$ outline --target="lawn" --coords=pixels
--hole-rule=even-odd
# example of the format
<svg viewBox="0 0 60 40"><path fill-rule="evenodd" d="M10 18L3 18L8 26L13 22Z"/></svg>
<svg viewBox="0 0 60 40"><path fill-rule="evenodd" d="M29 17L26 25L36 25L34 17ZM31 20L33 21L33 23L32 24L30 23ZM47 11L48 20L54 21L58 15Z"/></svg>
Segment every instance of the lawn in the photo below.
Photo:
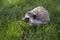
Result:
<svg viewBox="0 0 60 40"><path fill-rule="evenodd" d="M24 39L29 40L60 40L60 0L0 0L0 40L26 40ZM37 24L35 27L31 26L26 23L22 21L21 20L27 12L31 10L36 7L38 6L42 6L46 8L48 10L50 18L50 24L42 25L38 26Z"/></svg>

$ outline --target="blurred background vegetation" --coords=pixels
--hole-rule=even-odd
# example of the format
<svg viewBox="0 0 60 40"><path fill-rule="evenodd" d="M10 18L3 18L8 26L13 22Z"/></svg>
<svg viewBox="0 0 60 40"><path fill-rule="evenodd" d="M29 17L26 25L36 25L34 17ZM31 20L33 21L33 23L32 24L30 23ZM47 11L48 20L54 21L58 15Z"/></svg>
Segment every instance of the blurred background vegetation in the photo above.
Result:
<svg viewBox="0 0 60 40"><path fill-rule="evenodd" d="M25 40L23 38L26 37L26 40L60 40L60 0L0 0L0 40ZM35 32L33 27L31 27L25 23L21 21L22 17L24 17L25 13L31 10L36 7L38 6L43 6L44 7L48 10L50 17L50 24L43 25L37 26L36 25L36 30ZM23 36L24 36L25 37L23 37Z"/></svg>

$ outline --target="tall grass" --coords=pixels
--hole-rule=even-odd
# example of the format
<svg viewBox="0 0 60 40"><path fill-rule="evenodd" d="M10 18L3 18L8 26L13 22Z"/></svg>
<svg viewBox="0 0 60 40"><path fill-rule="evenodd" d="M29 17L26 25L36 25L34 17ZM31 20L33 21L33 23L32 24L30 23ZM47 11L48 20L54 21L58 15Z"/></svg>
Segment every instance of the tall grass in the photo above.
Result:
<svg viewBox="0 0 60 40"><path fill-rule="evenodd" d="M29 40L60 40L60 0L0 0L0 40L22 40L24 39ZM50 17L50 24L43 25L37 26L35 26L35 28L32 26L30 26L26 23L21 21L21 20L24 16L26 13L27 12L31 10L36 7L38 6L43 6L44 7L48 10Z"/></svg>

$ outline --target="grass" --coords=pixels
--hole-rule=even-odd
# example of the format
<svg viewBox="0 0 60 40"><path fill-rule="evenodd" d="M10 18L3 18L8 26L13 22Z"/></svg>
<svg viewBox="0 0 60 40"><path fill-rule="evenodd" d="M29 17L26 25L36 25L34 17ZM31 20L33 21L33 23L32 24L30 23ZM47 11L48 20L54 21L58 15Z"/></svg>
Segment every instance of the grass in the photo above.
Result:
<svg viewBox="0 0 60 40"><path fill-rule="evenodd" d="M24 39L23 36L26 37L27 40L60 40L60 0L12 0L14 1L10 0L0 0L0 40L23 40ZM44 7L48 10L50 17L50 24L43 25L37 26L34 28L31 26L30 26L26 23L21 21L21 20L24 16L26 13L27 12L31 10L36 7L38 6L43 6Z"/></svg>

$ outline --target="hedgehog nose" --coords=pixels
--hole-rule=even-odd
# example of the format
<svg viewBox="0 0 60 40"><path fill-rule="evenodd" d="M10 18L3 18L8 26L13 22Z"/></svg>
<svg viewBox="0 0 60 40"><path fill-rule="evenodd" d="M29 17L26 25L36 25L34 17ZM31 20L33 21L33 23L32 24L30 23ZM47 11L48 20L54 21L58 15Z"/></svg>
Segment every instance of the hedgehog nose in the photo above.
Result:
<svg viewBox="0 0 60 40"><path fill-rule="evenodd" d="M22 21L27 22L29 21L29 18L23 18Z"/></svg>

